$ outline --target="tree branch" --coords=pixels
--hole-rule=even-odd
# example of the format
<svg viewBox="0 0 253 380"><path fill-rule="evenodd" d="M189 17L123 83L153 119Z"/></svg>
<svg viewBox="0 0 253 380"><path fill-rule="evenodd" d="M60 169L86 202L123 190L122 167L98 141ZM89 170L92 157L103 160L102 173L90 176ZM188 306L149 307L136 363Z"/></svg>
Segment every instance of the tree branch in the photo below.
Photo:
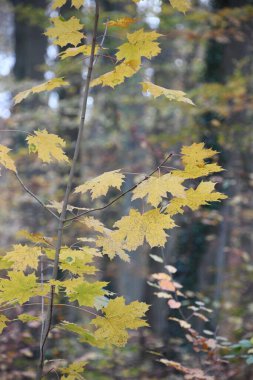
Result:
<svg viewBox="0 0 253 380"><path fill-rule="evenodd" d="M91 213L96 211L100 211L105 209L107 208L116 202L130 192L131 192L136 188L142 183L148 179L166 163L173 155L173 153L170 153L153 171L144 177L144 179L143 179L133 186L124 192L119 195L111 201L104 206L99 207L95 208L82 212L79 214L70 218L64 220L66 221L63 222L69 222L77 219L83 216Z"/></svg>
<svg viewBox="0 0 253 380"><path fill-rule="evenodd" d="M78 132L72 164L69 175L67 185L65 192L62 209L59 220L58 227L57 241L56 246L54 263L52 279L57 279L58 272L59 266L59 256L62 245L64 223L65 219L74 176L80 149L83 132L85 123L87 104L88 97L90 86L91 79L95 56L96 40L98 27L99 13L99 0L95 0L95 11L94 24L92 38L92 43L91 52L87 76L84 91L80 122ZM44 360L44 348L46 344L51 325L54 304L53 302L54 288L55 287L51 286L51 297L45 321L45 325L42 342L42 348L40 351L40 356L36 379L41 380L43 374Z"/></svg>

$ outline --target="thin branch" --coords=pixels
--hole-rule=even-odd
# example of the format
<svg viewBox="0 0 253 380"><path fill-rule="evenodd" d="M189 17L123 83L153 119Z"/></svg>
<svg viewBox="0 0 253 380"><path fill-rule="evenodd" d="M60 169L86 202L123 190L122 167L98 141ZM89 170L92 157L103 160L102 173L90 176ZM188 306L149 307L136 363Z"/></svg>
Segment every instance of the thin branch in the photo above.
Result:
<svg viewBox="0 0 253 380"><path fill-rule="evenodd" d="M18 181L24 190L40 204L46 211L52 215L58 220L60 219L57 215L46 206L33 192L27 188L27 187L23 182L17 173L14 173Z"/></svg>
<svg viewBox="0 0 253 380"><path fill-rule="evenodd" d="M3 129L1 130L0 131L1 132L16 132L23 133L29 135L33 135L29 132L24 131L22 130L14 129L8 130L10 129Z"/></svg>
<svg viewBox="0 0 253 380"><path fill-rule="evenodd" d="M85 122L86 115L87 103L89 92L92 73L94 64L95 57L96 41L98 27L99 13L99 0L95 0L95 12L93 32L92 37L92 41L91 52L87 76L84 91L83 99L80 122L78 132L72 164L69 174L67 185L64 196L62 209L59 220L58 227L57 239L54 263L52 279L57 279L58 272L59 268L59 256L62 245L64 221L65 221L69 199L73 183L74 176L78 159L82 138ZM51 326L54 303L53 297L54 293L54 286L51 286L51 294L52 294L47 313L45 321L45 327L43 337L42 348L40 351L40 355L38 368L36 378L36 380L41 380L43 375L44 359L44 348L47 341L48 336Z"/></svg>
<svg viewBox="0 0 253 380"><path fill-rule="evenodd" d="M124 192L120 194L111 201L104 206L99 207L95 208L82 212L79 214L73 217L65 219L64 223L65 222L69 222L77 219L83 216L91 213L96 211L100 211L105 209L109 207L123 197L130 192L131 192L136 188L142 183L151 177L156 171L160 170L161 166L162 166L172 157L173 153L170 153L153 171L144 177L144 179L143 179L133 186Z"/></svg>

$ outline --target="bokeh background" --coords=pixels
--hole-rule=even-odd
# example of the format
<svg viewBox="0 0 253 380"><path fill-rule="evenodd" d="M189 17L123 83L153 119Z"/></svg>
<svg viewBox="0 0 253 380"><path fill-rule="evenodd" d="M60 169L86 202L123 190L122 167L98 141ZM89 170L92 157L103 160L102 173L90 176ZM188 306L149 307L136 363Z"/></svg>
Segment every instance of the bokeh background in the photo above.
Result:
<svg viewBox="0 0 253 380"><path fill-rule="evenodd" d="M252 76L253 2L244 0L192 1L193 9L185 15L173 10L168 1L142 0L137 9L140 26L156 29L164 35L161 39L162 53L150 62L146 61L141 72L114 90L107 88L93 88L88 99L88 117L82 145L81 160L76 173L76 185L105 171L121 168L127 175L125 190L133 184L135 174L148 173L161 162L165 154L180 151L181 146L201 141L220 152L219 161L226 171L212 177L219 189L228 195L228 200L202 208L196 212L188 211L177 219L178 228L171 231L168 243L164 249L154 249L152 253L162 257L165 263L173 265L178 269L175 278L187 291L192 303L201 299L212 311L206 326L233 343L252 337L253 291L253 166L253 134L252 123L253 111ZM80 95L88 61L79 57L63 61L57 60L57 48L42 34L49 22L48 17L53 15L48 0L0 0L0 142L12 148L20 175L26 183L46 204L53 200L61 201L68 172L67 168L56 165L47 166L28 156L25 139L28 131L45 128L66 138L68 155L72 155L77 132L80 109ZM170 313L166 300L155 298L153 289L147 282L151 273L161 270L160 263L151 259L148 246L131 255L131 263L105 259L101 265L103 280L111 280L111 290L126 297L128 301L139 299L152 304L149 314L150 330L136 333L125 350L96 352L76 342L75 337L65 334L62 341L49 347L48 357L88 357L87 379L182 379L183 375L158 363L154 352L162 354L167 358L198 367L203 355L193 351L181 330L167 320ZM13 176L2 170L0 181L0 239L2 252L17 242L24 242L18 232L23 229L51 236L56 227L54 222L21 188ZM0 339L0 357L1 379L32 379L37 352L38 322L29 323L29 330L18 322L11 325ZM69 77L71 81L71 87L35 96L14 108L12 99L14 94L55 76ZM139 83L145 78L163 87L185 91L197 106L176 104L161 98L155 100L143 95ZM242 358L235 358L213 374L218 379L253 379L252 367ZM136 6L129 1L103 0L101 4L103 22L124 15L135 15ZM105 212L97 215L108 226L129 210L130 200L128 196ZM108 57L125 38L125 32L118 29L107 33L104 44ZM94 3L87 0L84 9L78 13L86 27L89 39ZM75 238L85 233L84 227L80 224L66 228L65 243L72 244ZM95 77L112 68L111 58L99 57L96 63ZM83 320L83 316L70 310L61 310L61 319ZM90 207L90 198L74 199L80 207ZM67 6L61 13L66 18L77 12ZM99 32L101 41L105 26L101 21ZM58 339L60 332L54 332L53 339ZM95 205L103 205L107 201L102 199ZM204 321L197 320L196 325L202 326Z"/></svg>

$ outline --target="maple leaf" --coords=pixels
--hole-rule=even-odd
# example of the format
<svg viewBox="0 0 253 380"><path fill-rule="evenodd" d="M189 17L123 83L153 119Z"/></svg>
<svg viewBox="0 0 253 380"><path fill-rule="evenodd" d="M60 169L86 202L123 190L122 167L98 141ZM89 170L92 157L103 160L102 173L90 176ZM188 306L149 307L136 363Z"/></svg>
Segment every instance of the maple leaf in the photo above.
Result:
<svg viewBox="0 0 253 380"><path fill-rule="evenodd" d="M109 346L113 345L121 347L125 346L127 342L128 338L128 334L127 329L136 329L143 326L148 326L147 322L141 318L145 316L145 314L149 307L147 304L140 302L136 301L132 302L128 305L125 305L125 301L123 297L117 297L116 299L110 300L107 306L102 309L105 317L98 316L90 322L95 325L97 329L94 334L95 338L99 340L104 342L104 344Z"/></svg>
<svg viewBox="0 0 253 380"><path fill-rule="evenodd" d="M38 266L38 259L40 255L41 257L41 248L39 247L30 247L26 245L16 244L18 245L13 245L13 250L6 253L4 257L4 259L9 261L11 263L10 267L15 271L25 271L28 267L36 270Z"/></svg>
<svg viewBox="0 0 253 380"><path fill-rule="evenodd" d="M119 241L114 239L114 231L113 231L108 230L104 235L105 236L98 236L96 240L96 246L102 248L102 253L108 255L109 258L112 259L117 255L124 261L128 262L130 261L129 257L126 253L122 247L122 242Z"/></svg>
<svg viewBox="0 0 253 380"><path fill-rule="evenodd" d="M171 101L184 102L193 105L195 104L190 99L186 97L186 93L182 91L167 89L156 85L150 82L141 82L142 87L144 92L148 92L156 98L162 95L163 95Z"/></svg>
<svg viewBox="0 0 253 380"><path fill-rule="evenodd" d="M107 22L107 26L112 27L119 27L126 28L130 25L136 22L137 20L134 18L127 17L123 17L115 20L112 20Z"/></svg>
<svg viewBox="0 0 253 380"><path fill-rule="evenodd" d="M189 0L170 0L171 6L179 11L183 13L187 12L191 7L191 1Z"/></svg>
<svg viewBox="0 0 253 380"><path fill-rule="evenodd" d="M79 222L83 224L89 229L91 229L98 232L103 233L104 233L105 227L101 221L93 217L83 217L79 219Z"/></svg>
<svg viewBox="0 0 253 380"><path fill-rule="evenodd" d="M93 262L94 256L92 253L88 253L87 250L76 250L66 247L62 247L61 251L60 252L60 268L63 270L67 270L72 273L77 275L88 274L94 274L98 269L95 267L91 265L86 265ZM92 250L92 248L89 249Z"/></svg>
<svg viewBox="0 0 253 380"><path fill-rule="evenodd" d="M91 53L91 49L92 49L91 45L83 45L76 47L72 47L65 50L59 54L59 55L62 60L67 58L69 57L73 57L79 54L83 54L85 56L89 56ZM95 55L98 51L98 47L96 47L95 51Z"/></svg>
<svg viewBox="0 0 253 380"><path fill-rule="evenodd" d="M23 314L18 315L18 317L17 317L21 322L26 323L34 321L38 321L39 319L39 318L30 314L23 313Z"/></svg>
<svg viewBox="0 0 253 380"><path fill-rule="evenodd" d="M135 62L136 66L140 65L141 61L141 57L145 57L149 59L159 54L161 50L157 41L157 39L162 35L154 31L150 32L146 32L142 29L140 29L127 35L128 42L125 43L118 47L118 51L116 54L117 60L125 60L125 62Z"/></svg>
<svg viewBox="0 0 253 380"><path fill-rule="evenodd" d="M123 62L116 66L115 66L114 70L106 73L95 79L91 82L91 87L94 87L98 85L107 86L113 88L118 85L124 82L125 78L129 78L135 74L139 69L141 65L136 65L131 62L131 63L132 64Z"/></svg>
<svg viewBox="0 0 253 380"><path fill-rule="evenodd" d="M179 198L173 198L168 206L167 205L166 211L168 214L173 215L177 213L183 213L183 207L187 206L193 210L197 210L200 206L209 204L209 202L219 201L228 197L220 192L214 192L215 187L215 183L211 182L201 182L196 189L190 189L185 192L185 199Z"/></svg>
<svg viewBox="0 0 253 380"><path fill-rule="evenodd" d="M88 181L82 185L78 186L75 190L75 193L82 193L82 194L88 191L92 192L91 193L91 196L93 200L103 195L106 195L110 187L112 187L116 188L120 190L123 181L125 177L123 174L119 173L120 169L112 171L106 172L99 176Z"/></svg>
<svg viewBox="0 0 253 380"><path fill-rule="evenodd" d="M63 47L69 44L75 46L77 46L85 36L80 30L82 30L84 26L80 22L80 20L73 16L69 20L65 20L61 17L50 18L54 25L45 32L45 35L53 39L53 44Z"/></svg>
<svg viewBox="0 0 253 380"><path fill-rule="evenodd" d="M61 379L70 380L86 380L80 374L84 372L84 368L87 363L88 362L82 361L78 361L71 363L68 367L59 369L60 371L64 376L61 377Z"/></svg>
<svg viewBox="0 0 253 380"><path fill-rule="evenodd" d="M193 143L192 145L188 146L183 146L181 150L182 155L182 161L184 165L200 166L204 166L205 165L205 161L204 160L212 157L219 152L216 151L211 149L207 149L204 147L204 143Z"/></svg>
<svg viewBox="0 0 253 380"><path fill-rule="evenodd" d="M201 166L193 165L189 164L185 166L184 170L173 170L172 175L180 176L185 179L193 179L208 175L212 173L223 171L224 169L220 166L215 163L211 163L213 164L205 164Z"/></svg>
<svg viewBox="0 0 253 380"><path fill-rule="evenodd" d="M114 240L124 242L124 248L130 251L134 250L138 247L143 244L145 238L151 247L160 246L164 246L166 242L167 236L164 230L170 229L176 226L174 222L168 215L161 214L158 209L154 209L147 212L141 215L136 209L131 209L129 215L122 218L113 225L119 229L114 232Z"/></svg>
<svg viewBox="0 0 253 380"><path fill-rule="evenodd" d="M52 5L52 9L55 9L60 8L67 3L67 0L54 0ZM84 4L84 0L73 0L71 1L72 5L73 6L77 9L78 9Z"/></svg>
<svg viewBox="0 0 253 380"><path fill-rule="evenodd" d="M45 237L40 233L31 233L25 230L21 230L16 233L20 236L21 236L27 240L31 241L30 242L43 244L44 245L51 245L51 238L47 238Z"/></svg>
<svg viewBox="0 0 253 380"><path fill-rule="evenodd" d="M9 278L0 279L0 304L7 303L16 303L22 304L26 302L32 297L36 296L45 295L48 293L49 288L47 284L45 284L42 286L36 282L36 277L34 273L26 276L23 272L10 272L8 274Z"/></svg>
<svg viewBox="0 0 253 380"><path fill-rule="evenodd" d="M73 323L71 323L67 321L62 321L59 327L67 331L72 332L78 335L79 337L79 341L82 342L88 343L92 345L97 345L97 342L93 334L87 330L80 326Z"/></svg>
<svg viewBox="0 0 253 380"><path fill-rule="evenodd" d="M10 170L15 172L16 174L16 167L14 161L10 158L8 154L10 151L10 149L3 145L0 145L0 165L1 165Z"/></svg>
<svg viewBox="0 0 253 380"><path fill-rule="evenodd" d="M102 282L98 281L91 283L87 282L80 278L72 279L61 282L60 286L64 287L67 295L70 301L78 301L80 306L89 306L94 307L95 299L106 294L106 289L102 289L109 284L106 282Z"/></svg>
<svg viewBox="0 0 253 380"><path fill-rule="evenodd" d="M184 191L185 189L182 183L184 180L184 178L177 177L170 174L166 174L159 177L151 177L145 181L144 181L134 189L133 194L132 200L139 198L143 198L147 195L147 202L156 207L157 207L162 200L163 197L166 197L166 194L169 193L176 197L184 197Z"/></svg>
<svg viewBox="0 0 253 380"><path fill-rule="evenodd" d="M69 85L69 82L66 81L62 78L53 78L39 85L35 86L30 89L20 92L14 97L14 104L18 104L19 103L30 95L33 94L42 92L46 91L50 91L56 88L58 88L64 86Z"/></svg>
<svg viewBox="0 0 253 380"><path fill-rule="evenodd" d="M27 137L27 141L29 146L29 151L34 153L38 152L38 157L44 162L50 163L49 162L53 161L53 158L59 161L63 161L67 162L69 161L62 149L66 144L64 140L58 136L54 134L49 134L46 129L42 130L34 131L34 135Z"/></svg>
<svg viewBox="0 0 253 380"><path fill-rule="evenodd" d="M5 315L1 314L0 315L0 335L4 329L7 325L7 323L9 320Z"/></svg>

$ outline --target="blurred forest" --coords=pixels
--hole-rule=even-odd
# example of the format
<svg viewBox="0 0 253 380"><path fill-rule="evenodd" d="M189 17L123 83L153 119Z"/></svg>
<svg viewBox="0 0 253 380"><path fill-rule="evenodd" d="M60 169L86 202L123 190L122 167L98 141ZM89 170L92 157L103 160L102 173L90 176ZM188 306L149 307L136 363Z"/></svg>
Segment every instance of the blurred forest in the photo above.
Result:
<svg viewBox="0 0 253 380"><path fill-rule="evenodd" d="M219 161L226 170L211 177L228 196L228 200L204 207L196 212L188 211L176 220L178 228L172 230L166 248L142 248L132 255L130 263L104 258L101 273L102 281L111 281L111 291L124 296L128 302L137 299L152 305L148 315L150 328L135 332L129 344L122 350L93 350L76 341L72 335L65 334L60 344L49 346L48 357L83 358L88 361L85 379L190 379L253 380L253 301L252 297L253 283L253 166L253 92L253 0L192 0L193 8L185 15L174 10L165 0L142 0L138 5L138 22L141 28L147 25L165 35L161 38L162 53L150 62L145 62L145 70L113 90L106 87L92 89L88 101L88 119L82 144L81 160L76 175L76 186L83 179L91 178L104 172L120 168L127 174L126 189L133 184L133 174L149 173L161 162L166 154L180 151L181 146L200 141L220 152ZM49 167L27 157L25 150L26 133L38 128L62 135L67 142L68 155L72 156L80 112L80 93L87 60L78 57L61 61L56 59L56 47L43 35L51 12L48 0L0 0L0 142L12 148L23 181L46 203L62 200L68 170L53 165ZM55 221L24 192L15 177L2 170L0 180L0 226L1 252L17 242L25 242L25 237L18 231L25 230L51 237L56 228ZM29 330L18 321L6 328L0 338L0 379L33 379L38 350L38 321L29 322ZM178 317L179 311L168 308L167 299L156 297L150 274L162 271L163 265L173 265L177 270L173 277L187 295L184 306L197 314L191 323L197 331L206 331L206 338L194 345L185 335L185 331L168 317ZM174 103L162 98L155 100L141 94L133 84L142 81L143 75L157 84L168 88L185 91L197 106L191 107L182 103ZM16 93L53 77L66 77L71 77L71 87L37 95L13 108L12 99ZM103 0L101 4L104 23L110 18L134 14L136 5L124 0ZM96 60L95 77L110 69L111 62L107 55L123 37L121 29L108 31L103 46L107 52ZM100 215L101 220L110 224L119 215L127 212L131 198L127 196ZM85 226L80 223L73 229L70 224L65 233L67 243L85 233ZM91 28L89 15L93 12L93 0L87 0L81 14L89 36ZM85 317L66 308L60 310L60 318L75 321ZM191 374L186 370L166 365L167 360L208 372ZM75 197L80 207L89 207L89 199ZM63 12L68 17L78 11L66 7ZM100 21L99 36L103 38L104 26ZM62 332L54 331L53 340L57 340ZM104 205L103 199L95 202L99 207ZM47 378L58 378L52 372ZM161 357L165 359L164 364L157 362ZM177 165L177 159L173 158L172 166Z"/></svg>

